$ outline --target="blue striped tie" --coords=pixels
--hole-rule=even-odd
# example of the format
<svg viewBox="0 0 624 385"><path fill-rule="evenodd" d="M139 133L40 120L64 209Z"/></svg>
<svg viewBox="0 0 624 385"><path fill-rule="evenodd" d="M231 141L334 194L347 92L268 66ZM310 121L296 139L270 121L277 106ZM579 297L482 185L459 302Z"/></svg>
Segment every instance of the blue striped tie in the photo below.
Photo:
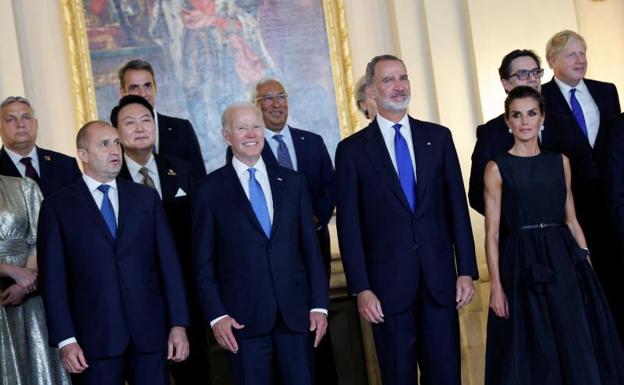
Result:
<svg viewBox="0 0 624 385"><path fill-rule="evenodd" d="M400 131L402 125L398 123L392 126L395 130L394 144L395 148L395 153L399 179L406 198L413 213L416 208L416 180L415 180L413 164L407 143Z"/></svg>
<svg viewBox="0 0 624 385"><path fill-rule="evenodd" d="M267 204L263 190L260 184L255 177L255 172L258 171L254 168L249 168L248 170L250 175L249 184L249 197L252 208L257 218L261 225L264 232L269 239L271 235L271 222Z"/></svg>
<svg viewBox="0 0 624 385"><path fill-rule="evenodd" d="M570 97L570 103L573 114L576 120L580 127L582 132L587 139L588 137L588 132L587 127L582 108L580 104L575 95L577 89L573 88L570 91L571 96Z"/></svg>
<svg viewBox="0 0 624 385"><path fill-rule="evenodd" d="M111 202L108 195L108 192L111 186L110 185L102 184L96 188L103 193L103 197L102 204L100 210L104 220L113 238L117 237L116 236L116 230L117 226L116 222L115 213Z"/></svg>

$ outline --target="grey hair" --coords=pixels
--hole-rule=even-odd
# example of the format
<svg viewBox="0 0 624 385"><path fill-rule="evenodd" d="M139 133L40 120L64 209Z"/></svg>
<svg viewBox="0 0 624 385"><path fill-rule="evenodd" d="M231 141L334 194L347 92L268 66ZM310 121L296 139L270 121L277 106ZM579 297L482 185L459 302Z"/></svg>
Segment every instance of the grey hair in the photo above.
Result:
<svg viewBox="0 0 624 385"><path fill-rule="evenodd" d="M383 54L385 55L381 55L373 57L369 63L367 64L365 77L366 81L366 85L370 85L374 82L375 70L377 63L384 61L398 61L405 66L404 62L396 56L388 54Z"/></svg>
<svg viewBox="0 0 624 385"><path fill-rule="evenodd" d="M244 101L240 101L231 104L225 109L222 115L221 122L222 127L222 131L225 131L229 129L230 121L231 120L230 116L233 110L244 107L253 109L257 114L260 123L263 124L262 113L257 106L250 102Z"/></svg>
<svg viewBox="0 0 624 385"><path fill-rule="evenodd" d="M19 96L10 96L6 98L0 104L0 108L4 108L10 104L18 102L18 103L22 103L28 106L34 114L34 110L30 102L25 97Z"/></svg>
<svg viewBox="0 0 624 385"><path fill-rule="evenodd" d="M366 98L366 86L367 88L366 80L365 76L362 76L357 82L355 88L355 92L354 92L356 104L357 108L363 113L366 114L366 110L365 110L360 106L360 102L364 101Z"/></svg>
<svg viewBox="0 0 624 385"><path fill-rule="evenodd" d="M255 84L250 90L250 99L251 103L255 103L258 96L258 89L266 84L274 82L280 84L285 90L286 88L282 82L274 78L264 78Z"/></svg>

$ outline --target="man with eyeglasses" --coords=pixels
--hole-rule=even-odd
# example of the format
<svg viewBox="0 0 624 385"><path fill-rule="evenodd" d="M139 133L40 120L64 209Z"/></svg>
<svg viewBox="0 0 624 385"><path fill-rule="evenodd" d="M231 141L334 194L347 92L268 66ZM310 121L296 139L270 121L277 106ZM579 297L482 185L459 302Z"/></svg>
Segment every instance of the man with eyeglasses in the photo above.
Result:
<svg viewBox="0 0 624 385"><path fill-rule="evenodd" d="M607 296L621 339L624 339L624 302L621 295L620 273L624 267L622 262L615 251L617 240L609 223L609 200L606 188L607 158L609 154L609 139L612 133L612 122L621 112L617 90L614 84L585 78L588 62L586 54L587 47L583 37L573 31L565 30L554 35L548 42L546 48L547 61L554 72L554 78L542 87L546 105L546 116L555 121L560 130L561 140L571 164L572 178L571 184L577 217L585 235L591 254L593 266Z"/></svg>
<svg viewBox="0 0 624 385"><path fill-rule="evenodd" d="M312 132L292 127L287 124L288 114L288 96L283 85L278 80L268 79L258 83L254 91L253 100L261 111L266 128L265 135L267 145L262 152L263 160L270 165L278 165L300 172L305 176L313 209L315 225L327 277L331 275L330 267L331 255L329 230L327 226L332 216L335 206L335 197L333 181L334 169L326 146L321 136ZM337 381L331 341L328 335L315 350L315 366L316 382L320 384L335 384Z"/></svg>
<svg viewBox="0 0 624 385"><path fill-rule="evenodd" d="M478 126L476 130L477 140L473 152L468 196L471 207L480 213L484 214L483 180L485 164L508 151L515 142L505 122L502 114L482 125ZM517 49L505 55L498 70L502 85L506 93L518 86L529 86L541 92L541 82L544 72L540 65L540 58L532 50L522 49ZM561 152L560 143L556 130L549 119L550 115L546 114L546 119L540 135L540 142L543 148Z"/></svg>
<svg viewBox="0 0 624 385"><path fill-rule="evenodd" d="M0 174L17 177L30 177L37 183L44 197L48 196L75 181L81 174L75 158L36 146L36 142L38 130L38 122L31 104L26 98L19 96L9 96L0 105L0 134L3 144L0 154Z"/></svg>

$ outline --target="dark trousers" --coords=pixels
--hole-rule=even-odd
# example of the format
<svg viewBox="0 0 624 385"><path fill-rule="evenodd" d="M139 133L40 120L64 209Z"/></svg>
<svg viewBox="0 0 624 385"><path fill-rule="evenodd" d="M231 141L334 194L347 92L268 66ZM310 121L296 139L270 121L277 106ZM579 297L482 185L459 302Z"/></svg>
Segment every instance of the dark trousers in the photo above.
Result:
<svg viewBox="0 0 624 385"><path fill-rule="evenodd" d="M436 303L426 289L422 288L425 293L420 297L418 305L413 309L397 314L386 314L383 323L373 325L373 332L383 384L402 385L417 385L417 369L420 368L420 385L460 385L461 381L460 368L461 363L458 314L454 305L442 306Z"/></svg>
<svg viewBox="0 0 624 385"><path fill-rule="evenodd" d="M169 382L166 352L146 353L137 351L133 346L129 346L123 355L108 358L96 359L87 359L88 368L82 373L78 375L72 375L72 383L75 385L124 385L126 381L131 385L168 385Z"/></svg>
<svg viewBox="0 0 624 385"><path fill-rule="evenodd" d="M236 385L273 385L280 382L284 385L312 385L312 355L313 341L310 333L294 333L287 329L278 315L276 324L271 332L258 336L237 340L239 351L235 354L227 352L227 357L230 367L233 380Z"/></svg>
<svg viewBox="0 0 624 385"><path fill-rule="evenodd" d="M176 385L210 385L210 376L208 350L208 346L205 329L201 320L194 320L192 322L194 326L187 328L187 335L190 346L190 351L189 356L185 361L177 363L172 362L170 366L170 371Z"/></svg>

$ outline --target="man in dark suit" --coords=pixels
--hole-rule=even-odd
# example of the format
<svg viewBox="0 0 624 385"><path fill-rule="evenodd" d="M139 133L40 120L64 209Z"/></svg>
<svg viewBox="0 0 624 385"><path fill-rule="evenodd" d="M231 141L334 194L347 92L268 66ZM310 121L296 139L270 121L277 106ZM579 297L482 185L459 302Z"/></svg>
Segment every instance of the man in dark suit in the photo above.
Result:
<svg viewBox="0 0 624 385"><path fill-rule="evenodd" d="M573 31L565 30L554 35L549 41L546 48L547 61L554 72L554 78L542 86L542 92L545 98L547 119L553 119L560 132L560 138L565 154L569 157L572 174L571 186L578 220L585 234L592 258L592 263L608 298L621 337L624 337L624 304L621 293L620 267L613 255L613 247L617 241L609 224L609 206L605 184L606 165L611 122L621 112L618 94L615 85L585 78L587 67L586 44L583 38Z"/></svg>
<svg viewBox="0 0 624 385"><path fill-rule="evenodd" d="M0 174L18 177L30 177L36 181L45 197L59 190L75 181L81 174L75 159L66 155L35 146L38 130L38 122L34 115L30 102L25 98L17 96L12 96L5 99L0 105L0 136L4 144L0 152Z"/></svg>
<svg viewBox="0 0 624 385"><path fill-rule="evenodd" d="M189 300L191 324L187 331L191 348L188 359L180 363L171 364L171 372L177 385L194 384L206 384L210 382L205 329L195 289L191 258L190 235L191 215L190 211L192 184L191 164L183 160L162 154L153 154L152 150L155 140L155 127L153 111L148 101L140 96L128 95L123 97L112 111L110 118L113 126L117 128L124 153L123 164L118 177L139 183L155 189L162 201L173 232Z"/></svg>
<svg viewBox="0 0 624 385"><path fill-rule="evenodd" d="M478 277L472 232L460 168L450 131L446 128L435 124L416 120L407 115L410 93L410 86L405 66L399 58L389 55L374 57L366 68L367 92L378 104L378 115L370 125L340 142L336 153L337 197L337 220L340 250L345 270L349 292L356 295L360 314L372 324L383 384L417 384L417 366L420 370L422 384L460 384L460 354L458 309L471 302L474 292L473 280Z"/></svg>
<svg viewBox="0 0 624 385"><path fill-rule="evenodd" d="M133 60L128 62L119 70L120 92L122 96L130 94L142 96L149 101L153 108L156 116L155 120L157 128L156 142L154 147L155 153L173 156L185 160L191 164L194 175L198 178L205 175L206 171L201 149L194 129L190 121L157 113L157 86L154 71L150 63L143 60Z"/></svg>
<svg viewBox="0 0 624 385"><path fill-rule="evenodd" d="M160 200L154 190L141 185L116 178L122 163L118 134L114 128L104 122L88 122L77 134L78 157L83 164L84 172L82 178L56 194L44 199L39 217L37 251L42 292L47 318L50 344L59 346L64 367L71 373L81 373L75 379L85 384L102 384L121 385L125 382L148 385L168 383L167 359L182 361L187 357L189 348L185 328L188 323L188 312L183 283L173 238Z"/></svg>
<svg viewBox="0 0 624 385"><path fill-rule="evenodd" d="M277 368L282 382L289 385L312 385L311 355L313 346L317 346L325 333L327 325L328 285L322 262L314 229L313 217L304 177L300 174L282 167L266 165L261 156L264 140L264 127L260 110L250 103L235 103L223 112L223 136L233 152L232 162L213 172L201 180L194 194L193 211L193 254L199 295L205 320L210 323L218 344L226 350L235 384L260 384L271 385L275 382L273 369Z"/></svg>
<svg viewBox="0 0 624 385"><path fill-rule="evenodd" d="M512 147L514 140L504 120L503 113L495 118L482 125L478 126L476 130L477 140L473 151L468 196L471 207L480 213L484 215L484 183L483 179L485 166L488 162L505 153ZM539 91L541 90L541 78L544 72L540 64L540 59L532 50L518 49L507 54L502 60L499 70L499 74L502 85L506 93L520 85L529 86ZM542 147L551 148L556 147L558 140L555 128L550 126L546 121L540 135Z"/></svg>

